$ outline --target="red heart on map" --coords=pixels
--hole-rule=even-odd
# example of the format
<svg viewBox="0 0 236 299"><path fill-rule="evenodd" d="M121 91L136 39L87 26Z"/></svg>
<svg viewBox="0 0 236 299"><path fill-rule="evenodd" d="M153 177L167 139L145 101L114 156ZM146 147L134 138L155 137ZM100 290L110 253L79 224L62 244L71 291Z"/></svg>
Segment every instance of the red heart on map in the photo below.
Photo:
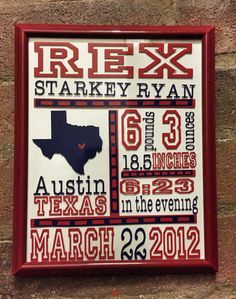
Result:
<svg viewBox="0 0 236 299"><path fill-rule="evenodd" d="M78 144L78 146L80 150L84 150L86 145L85 143L81 143L83 144Z"/></svg>

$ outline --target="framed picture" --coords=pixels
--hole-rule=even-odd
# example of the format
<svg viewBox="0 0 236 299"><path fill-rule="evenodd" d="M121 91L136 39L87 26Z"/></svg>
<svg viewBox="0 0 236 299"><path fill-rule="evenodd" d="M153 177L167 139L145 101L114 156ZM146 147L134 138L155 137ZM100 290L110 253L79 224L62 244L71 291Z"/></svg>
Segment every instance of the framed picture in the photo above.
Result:
<svg viewBox="0 0 236 299"><path fill-rule="evenodd" d="M79 274L122 272L176 272L217 271L216 201L215 180L215 141L214 54L214 28L210 26L175 27L119 26L43 25L21 24L16 26L15 87L15 149L13 273L18 275Z"/></svg>

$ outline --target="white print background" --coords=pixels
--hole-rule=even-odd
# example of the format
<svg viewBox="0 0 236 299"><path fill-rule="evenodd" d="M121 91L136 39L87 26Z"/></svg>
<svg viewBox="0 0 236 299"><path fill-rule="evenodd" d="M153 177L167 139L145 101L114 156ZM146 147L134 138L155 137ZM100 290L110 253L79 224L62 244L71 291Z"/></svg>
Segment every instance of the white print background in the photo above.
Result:
<svg viewBox="0 0 236 299"><path fill-rule="evenodd" d="M117 39L113 40L97 39L55 39L29 38L29 112L28 121L29 125L28 134L29 138L28 145L28 183L27 256L27 261L30 261L31 246L30 233L30 219L37 218L36 207L33 202L33 194L36 190L39 178L42 175L48 188L48 192L52 192L50 184L51 180L76 180L78 176L67 162L63 156L57 154L50 160L44 156L39 148L33 143L32 139L43 139L51 138L51 110L67 110L67 123L80 126L92 125L100 128L100 135L103 141L102 152L96 155L94 159L88 161L85 165L85 175L80 177L86 179L88 174L91 179L103 179L105 182L108 201L109 201L109 152L108 111L100 109L96 110L84 109L79 110L75 109L68 109L34 108L34 97L47 99L60 98L57 96L35 96L35 82L38 80L50 80L50 78L34 78L34 69L37 65L38 57L34 50L34 41L53 42L69 42L78 47L80 51L78 67L84 68L84 78L73 79L53 78L61 87L64 80L66 80L73 93L73 81L78 80L87 83L90 81L103 82L128 82L132 84L127 90L127 98L122 97L121 99L135 99L137 95L137 83L146 83L151 85L151 83L166 84L161 93L163 99L168 95L170 86L175 83L178 92L182 95L182 84L195 84L194 97L196 100L196 109L178 109L182 122L182 129L184 129L185 111L195 111L195 150L197 157L197 162L194 194L188 195L192 199L196 194L198 197L198 208L197 223L200 233L200 242L199 246L201 253L201 259L205 257L204 248L203 180L202 161L202 59L202 48L201 41L193 40L168 40L168 42L181 43L192 43L192 54L183 57L178 61L188 68L193 68L193 79L166 79L167 75L165 72L163 79L138 79L137 67L143 67L151 63L152 59L144 54L138 54L138 42L167 42L166 40L136 40L132 39L128 40ZM125 57L125 65L135 65L134 79L88 79L87 73L87 69L92 66L91 55L87 51L87 42L129 42L134 43L134 55ZM156 147L158 152L163 152L167 150L160 144L162 132L168 132L168 125L160 126L162 115L166 109L153 109L155 112L155 124L159 127L155 131ZM120 240L121 230L125 227L115 227L115 241L116 259L120 259L120 253L122 244ZM119 123L119 171L124 164L121 159L123 155L127 153L121 144L121 137L120 120ZM186 151L183 142L177 152ZM181 197L174 194L170 196L160 196L160 198ZM144 154L144 146L140 145L139 154ZM139 110L143 117L146 111L152 111L152 109L140 110ZM147 225L142 226L148 234L150 227ZM105 85L98 89L105 93ZM65 237L65 246L68 247L68 239ZM52 245L52 238L49 241L49 250ZM119 99L119 94L117 89L117 95L114 99ZM68 98L80 99L73 95ZM107 98L100 95L98 99ZM184 137L184 131L182 130L182 141ZM49 65L49 61L45 61L45 65ZM119 110L119 118L123 111ZM134 230L134 225L129 229ZM104 63L100 59L98 63ZM161 229L165 227L165 225L161 225ZM148 248L148 240L145 240ZM109 202L108 203L108 214L109 212ZM65 99L68 97L59 97ZM186 228L190 225L184 225ZM84 99L87 97L80 97Z"/></svg>

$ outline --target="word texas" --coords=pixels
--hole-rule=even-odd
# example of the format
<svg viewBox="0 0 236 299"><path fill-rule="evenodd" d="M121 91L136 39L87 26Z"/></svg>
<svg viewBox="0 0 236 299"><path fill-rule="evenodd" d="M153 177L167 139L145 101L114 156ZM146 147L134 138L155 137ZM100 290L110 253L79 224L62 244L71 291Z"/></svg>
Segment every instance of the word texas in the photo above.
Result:
<svg viewBox="0 0 236 299"><path fill-rule="evenodd" d="M192 47L192 43L163 43L159 42L141 43L134 43L130 42L124 43L120 42L108 43L100 42L102 43L77 43L76 45L68 42L34 42L34 50L38 58L37 65L34 70L34 76L52 78L58 77L67 78L82 78L86 76L89 78L165 78L193 78L193 69L185 66L186 61L191 61Z"/></svg>

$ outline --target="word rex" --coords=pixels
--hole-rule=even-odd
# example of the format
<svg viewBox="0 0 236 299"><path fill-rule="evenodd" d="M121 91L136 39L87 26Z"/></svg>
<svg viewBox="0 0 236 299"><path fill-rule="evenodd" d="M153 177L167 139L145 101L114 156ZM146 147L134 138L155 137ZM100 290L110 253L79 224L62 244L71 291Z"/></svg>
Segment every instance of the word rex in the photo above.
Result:
<svg viewBox="0 0 236 299"><path fill-rule="evenodd" d="M214 109L213 92L213 67L208 55L213 55L213 27L123 27L58 26L18 25L17 30L17 42L18 46L16 89L21 91L16 93L16 134L23 136L24 146L20 138L16 137L15 212L20 211L19 222L14 218L14 273L54 273L77 271L105 268L120 270L136 267L160 271L164 267L170 271L190 268L194 271L202 269L217 270L215 229L214 144L207 136L214 138L212 109ZM17 244L24 243L24 247L19 254ZM26 37L27 42L21 42L22 32ZM23 118L27 115L28 122Z"/></svg>
<svg viewBox="0 0 236 299"><path fill-rule="evenodd" d="M96 43L88 42L86 49L80 44L74 45L68 42L35 42L34 49L38 56L38 65L34 70L34 77L45 77L54 78L58 77L71 78L83 78L85 73L90 78L132 78L136 77L141 78L163 78L165 69L167 72L167 78L192 78L194 69L186 67L179 62L185 55L192 54L192 43L136 43L124 43L118 42L108 43L110 42ZM134 58L139 60L149 58L149 62L141 67L135 64ZM91 67L85 69L80 62L84 59L91 61ZM138 49L134 49L138 44Z"/></svg>

